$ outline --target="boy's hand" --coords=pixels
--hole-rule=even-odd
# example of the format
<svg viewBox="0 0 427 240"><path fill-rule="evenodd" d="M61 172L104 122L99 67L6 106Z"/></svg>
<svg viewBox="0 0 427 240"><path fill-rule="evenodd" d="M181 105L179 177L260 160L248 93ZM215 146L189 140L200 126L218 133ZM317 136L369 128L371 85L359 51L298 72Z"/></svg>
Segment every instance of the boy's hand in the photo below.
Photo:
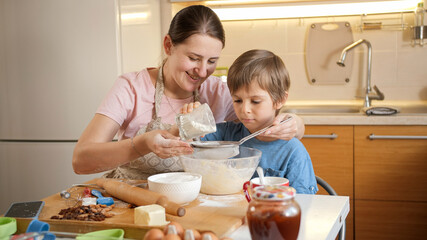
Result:
<svg viewBox="0 0 427 240"><path fill-rule="evenodd" d="M201 104L201 103L197 101L197 102L185 104L181 109L180 113L182 114L191 113L193 110L194 109L200 106Z"/></svg>

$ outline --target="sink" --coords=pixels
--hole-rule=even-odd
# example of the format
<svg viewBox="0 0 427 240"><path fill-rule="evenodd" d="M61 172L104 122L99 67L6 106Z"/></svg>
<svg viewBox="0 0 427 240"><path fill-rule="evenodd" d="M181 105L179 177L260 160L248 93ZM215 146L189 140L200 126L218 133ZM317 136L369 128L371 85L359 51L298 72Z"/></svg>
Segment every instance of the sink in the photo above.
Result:
<svg viewBox="0 0 427 240"><path fill-rule="evenodd" d="M326 105L318 105L314 106L297 106L285 107L285 108L281 110L281 112L292 113L299 115L333 115L340 114L338 115L345 114L361 114L360 110L361 108L360 106L356 106Z"/></svg>
<svg viewBox="0 0 427 240"><path fill-rule="evenodd" d="M365 114L361 110L363 106L355 105L312 105L290 106L286 106L280 111L282 112L289 113L293 113L299 115L346 115ZM395 107L401 111L397 114L427 114L427 105L409 105L405 106L397 106Z"/></svg>

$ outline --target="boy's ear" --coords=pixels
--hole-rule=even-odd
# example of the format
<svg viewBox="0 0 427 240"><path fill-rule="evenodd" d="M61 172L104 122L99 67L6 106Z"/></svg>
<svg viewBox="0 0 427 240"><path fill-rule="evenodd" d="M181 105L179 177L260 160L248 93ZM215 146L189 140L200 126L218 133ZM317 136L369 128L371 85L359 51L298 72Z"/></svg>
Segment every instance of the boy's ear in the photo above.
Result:
<svg viewBox="0 0 427 240"><path fill-rule="evenodd" d="M172 41L169 35L167 35L164 37L163 44L164 50L166 54L166 55L170 55L171 54L171 50L172 46L173 46Z"/></svg>
<svg viewBox="0 0 427 240"><path fill-rule="evenodd" d="M283 104L284 106L286 102L288 97L288 92L285 92L285 95L282 100L278 102L275 104L275 108L278 110L283 107Z"/></svg>

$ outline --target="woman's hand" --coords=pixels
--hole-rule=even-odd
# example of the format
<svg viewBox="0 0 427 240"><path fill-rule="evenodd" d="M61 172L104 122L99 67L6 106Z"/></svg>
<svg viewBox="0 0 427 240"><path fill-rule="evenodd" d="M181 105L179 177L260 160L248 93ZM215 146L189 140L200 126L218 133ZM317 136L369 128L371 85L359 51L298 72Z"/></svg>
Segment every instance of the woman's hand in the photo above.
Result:
<svg viewBox="0 0 427 240"><path fill-rule="evenodd" d="M182 114L191 113L193 110L194 109L200 106L201 104L201 103L197 101L195 102L189 103L184 105L181 109L180 113Z"/></svg>
<svg viewBox="0 0 427 240"><path fill-rule="evenodd" d="M110 170L127 163L143 155L153 152L163 158L185 154L190 154L194 151L188 143L178 140L179 138L174 136L165 130L155 130L137 136L133 138L134 144L131 143L131 139L126 139L118 141L111 141L120 127L118 123L102 114L96 114L79 139L73 153L73 165L74 171L78 174L91 174Z"/></svg>
<svg viewBox="0 0 427 240"><path fill-rule="evenodd" d="M186 142L179 140L180 138L173 135L165 130L155 130L144 133L141 139L145 144L149 150L148 152L152 152L161 158L170 158L170 157L193 153L193 150L190 145ZM140 142L140 139L135 138L135 148L139 149L138 146Z"/></svg>
<svg viewBox="0 0 427 240"><path fill-rule="evenodd" d="M298 137L296 138L301 139L303 137L305 129L304 124L301 118L294 114L284 113L279 113L281 114L277 115L273 123L273 127L272 127L264 133L259 136L262 136L276 138L276 139L289 140L293 138L294 137ZM290 118L288 117L292 117L293 118L289 121L285 123L279 125L280 122L285 119Z"/></svg>

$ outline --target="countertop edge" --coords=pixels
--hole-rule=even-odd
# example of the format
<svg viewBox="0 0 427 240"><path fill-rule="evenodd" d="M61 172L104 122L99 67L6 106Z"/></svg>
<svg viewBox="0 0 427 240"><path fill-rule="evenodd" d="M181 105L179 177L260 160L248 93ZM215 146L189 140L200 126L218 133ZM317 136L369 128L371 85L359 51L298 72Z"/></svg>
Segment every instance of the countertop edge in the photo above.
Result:
<svg viewBox="0 0 427 240"><path fill-rule="evenodd" d="M300 114L302 115L297 115L303 119L305 125L427 125L427 114L402 115L382 116L351 115L304 115Z"/></svg>

